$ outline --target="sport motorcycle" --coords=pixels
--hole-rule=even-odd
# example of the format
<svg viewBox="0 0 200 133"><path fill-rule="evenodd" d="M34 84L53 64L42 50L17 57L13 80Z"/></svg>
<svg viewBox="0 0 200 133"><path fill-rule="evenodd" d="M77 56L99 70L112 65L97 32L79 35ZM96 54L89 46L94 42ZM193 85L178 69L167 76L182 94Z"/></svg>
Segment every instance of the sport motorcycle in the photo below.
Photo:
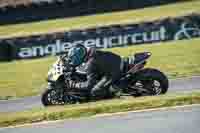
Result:
<svg viewBox="0 0 200 133"><path fill-rule="evenodd" d="M41 101L44 106L55 105L63 105L68 104L83 103L93 101L91 98L90 93L86 91L80 91L82 90L72 88L69 83L71 80L75 82L82 82L87 81L87 77L86 73L84 69L84 65L76 68L71 67L68 62L69 62L67 57L68 56L64 55L59 57L53 65L51 69L49 70L47 78L48 85L42 95ZM121 79L126 79L128 86L127 88L120 90L120 96L136 96L134 97L143 96L149 96L165 94L168 90L169 83L168 79L164 73L154 68L145 68L146 63L152 54L149 52L143 52L141 53L137 53L131 56L122 59L123 64L121 72L122 74ZM109 89L117 85L111 84L107 89L108 94L106 94L105 98L115 98L114 94L109 93Z"/></svg>

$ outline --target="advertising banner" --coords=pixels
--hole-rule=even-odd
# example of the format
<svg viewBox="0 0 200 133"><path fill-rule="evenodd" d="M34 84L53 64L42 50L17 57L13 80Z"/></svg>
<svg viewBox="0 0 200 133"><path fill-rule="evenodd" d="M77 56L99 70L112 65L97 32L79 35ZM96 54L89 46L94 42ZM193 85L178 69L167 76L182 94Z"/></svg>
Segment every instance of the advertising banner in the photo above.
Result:
<svg viewBox="0 0 200 133"><path fill-rule="evenodd" d="M13 58L18 59L35 58L42 57L48 55L56 55L64 53L71 47L78 44L82 44L88 47L104 48L123 47L134 45L146 44L165 41L175 40L190 39L196 37L200 37L200 14L191 14L191 15L174 18L168 18L151 22L146 22L138 24L120 25L116 25L105 27L101 27L90 29L71 31L60 33L46 34L37 36L33 36L18 38L5 39L0 41L0 46L4 46L2 43L10 45L15 49L11 51L14 53Z"/></svg>

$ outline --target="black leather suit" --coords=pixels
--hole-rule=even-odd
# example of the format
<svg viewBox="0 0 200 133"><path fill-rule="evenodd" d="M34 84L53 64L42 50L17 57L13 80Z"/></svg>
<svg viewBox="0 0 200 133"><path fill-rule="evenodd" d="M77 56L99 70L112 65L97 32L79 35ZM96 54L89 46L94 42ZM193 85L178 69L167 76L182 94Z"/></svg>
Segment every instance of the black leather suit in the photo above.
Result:
<svg viewBox="0 0 200 133"><path fill-rule="evenodd" d="M106 88L120 79L121 73L120 66L121 62L121 58L120 56L110 52L103 51L93 50L92 54L90 54L88 60L86 61L86 65L87 81L85 82L81 82L76 84L77 88L84 90L89 90L94 97L99 97L104 96L104 94L108 91Z"/></svg>

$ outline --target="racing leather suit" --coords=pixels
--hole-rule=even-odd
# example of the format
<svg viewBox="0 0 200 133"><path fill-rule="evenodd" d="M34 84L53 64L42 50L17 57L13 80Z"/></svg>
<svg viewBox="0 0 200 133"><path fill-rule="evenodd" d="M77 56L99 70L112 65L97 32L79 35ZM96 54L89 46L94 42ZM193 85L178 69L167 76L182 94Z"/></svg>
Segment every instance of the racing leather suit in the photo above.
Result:
<svg viewBox="0 0 200 133"><path fill-rule="evenodd" d="M105 93L106 95L108 91L106 88L120 79L121 75L121 68L120 70L121 62L121 57L113 53L104 51L99 51L94 49L89 56L86 62L86 66L87 80L86 82L82 82L76 83L76 88L77 88L81 90L86 90L90 92L91 92L92 96L97 97L104 97Z"/></svg>

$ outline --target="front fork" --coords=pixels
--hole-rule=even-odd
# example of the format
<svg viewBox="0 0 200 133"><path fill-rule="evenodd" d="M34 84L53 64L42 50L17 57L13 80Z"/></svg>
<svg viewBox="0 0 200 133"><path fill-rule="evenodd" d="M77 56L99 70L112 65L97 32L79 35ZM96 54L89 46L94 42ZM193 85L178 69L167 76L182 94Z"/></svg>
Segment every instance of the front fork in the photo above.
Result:
<svg viewBox="0 0 200 133"><path fill-rule="evenodd" d="M55 87L55 83L51 82L48 82L47 87L47 89L54 89Z"/></svg>

